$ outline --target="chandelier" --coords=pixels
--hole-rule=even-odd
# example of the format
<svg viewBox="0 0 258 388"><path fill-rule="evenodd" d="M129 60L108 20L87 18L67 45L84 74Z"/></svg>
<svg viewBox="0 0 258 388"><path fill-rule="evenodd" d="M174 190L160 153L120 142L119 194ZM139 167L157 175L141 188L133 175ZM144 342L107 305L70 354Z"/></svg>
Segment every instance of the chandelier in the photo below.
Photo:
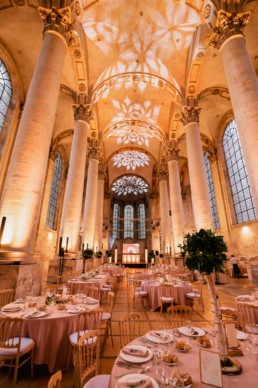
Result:
<svg viewBox="0 0 258 388"><path fill-rule="evenodd" d="M118 196L131 194L132 195L136 195L145 193L149 191L149 188L147 184L143 179L136 176L122 176L124 177L120 178L113 183L111 190L115 192Z"/></svg>

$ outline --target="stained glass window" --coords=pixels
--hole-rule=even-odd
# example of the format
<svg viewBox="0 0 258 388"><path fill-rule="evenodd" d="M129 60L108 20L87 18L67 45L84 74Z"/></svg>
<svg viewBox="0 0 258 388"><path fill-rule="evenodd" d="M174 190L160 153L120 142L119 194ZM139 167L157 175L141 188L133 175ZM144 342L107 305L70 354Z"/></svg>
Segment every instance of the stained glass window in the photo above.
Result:
<svg viewBox="0 0 258 388"><path fill-rule="evenodd" d="M203 158L204 156L204 159L206 174L208 182L209 194L211 207L213 220L214 228L215 230L220 228L219 220L218 215L217 207L213 181L211 170L210 160L209 159L207 153L204 153Z"/></svg>
<svg viewBox="0 0 258 388"><path fill-rule="evenodd" d="M134 219L133 221L134 215L134 209L132 205L126 205L124 211L124 238L134 238Z"/></svg>
<svg viewBox="0 0 258 388"><path fill-rule="evenodd" d="M143 204L139 204L138 209L138 238L140 239L144 239L146 236L145 217L145 205Z"/></svg>
<svg viewBox="0 0 258 388"><path fill-rule="evenodd" d="M57 220L58 200L60 189L60 185L62 170L62 158L60 153L58 153L57 157L56 157L53 176L52 180L50 196L48 208L47 218L46 223L46 227L51 228L49 229L57 230Z"/></svg>
<svg viewBox="0 0 258 388"><path fill-rule="evenodd" d="M120 206L116 203L113 208L113 239L120 238L120 218L121 216L120 211Z"/></svg>
<svg viewBox="0 0 258 388"><path fill-rule="evenodd" d="M232 120L227 126L224 133L223 140L223 146L226 162L230 184L234 206L237 222L238 223L244 222L250 220L256 219L255 209L253 203L251 191L247 174L245 164L244 158L242 152L237 126L235 120Z"/></svg>
<svg viewBox="0 0 258 388"><path fill-rule="evenodd" d="M12 88L10 78L7 70L2 60L0 58L0 130L1 132L3 126L6 114L10 103L12 92Z"/></svg>

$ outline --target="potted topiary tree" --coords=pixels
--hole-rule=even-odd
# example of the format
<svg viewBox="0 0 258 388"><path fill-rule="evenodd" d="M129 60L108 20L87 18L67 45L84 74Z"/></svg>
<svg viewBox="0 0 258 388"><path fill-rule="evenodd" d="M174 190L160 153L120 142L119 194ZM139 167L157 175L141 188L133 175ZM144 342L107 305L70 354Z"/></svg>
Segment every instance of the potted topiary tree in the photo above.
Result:
<svg viewBox="0 0 258 388"><path fill-rule="evenodd" d="M92 249L88 248L84 250L83 251L83 259L84 257L83 266L83 274L85 271L86 261L87 259L87 270L92 269L91 267L93 267L93 259L94 251ZM90 261L91 259L91 263Z"/></svg>
<svg viewBox="0 0 258 388"><path fill-rule="evenodd" d="M227 247L223 240L223 236L217 236L210 230L200 229L199 232L193 233L192 235L188 234L184 237L186 237L185 249L187 253L186 262L186 266L191 270L199 270L206 277L212 304L212 309L214 316L214 322L217 333L217 338L219 350L221 358L222 369L222 373L227 374L239 374L242 370L240 363L236 360L228 356L227 343L223 325L218 295L216 290L214 278L215 272L224 272L224 264L227 260L225 252L227 252Z"/></svg>

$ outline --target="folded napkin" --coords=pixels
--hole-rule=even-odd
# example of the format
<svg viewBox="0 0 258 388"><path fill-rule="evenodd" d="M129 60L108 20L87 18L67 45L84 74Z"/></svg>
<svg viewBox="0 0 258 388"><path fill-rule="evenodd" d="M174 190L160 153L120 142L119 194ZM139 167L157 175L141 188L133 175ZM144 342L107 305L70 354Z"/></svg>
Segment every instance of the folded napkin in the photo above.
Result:
<svg viewBox="0 0 258 388"><path fill-rule="evenodd" d="M2 311L5 312L5 311L7 312L16 311L20 309L20 306L18 306L14 304L13 305L9 304L11 305L7 305L2 308Z"/></svg>
<svg viewBox="0 0 258 388"><path fill-rule="evenodd" d="M250 301L251 300L251 296L249 295L240 295L242 296L238 296L237 295L236 300L241 301Z"/></svg>
<svg viewBox="0 0 258 388"><path fill-rule="evenodd" d="M151 379L148 377L147 377L140 380L135 381L133 380L125 382L120 382L118 381L116 385L117 388L146 388L153 387L153 385Z"/></svg>
<svg viewBox="0 0 258 388"><path fill-rule="evenodd" d="M40 314L40 312L39 311L35 311L31 313L29 313L25 316L28 318L38 317L36 316Z"/></svg>
<svg viewBox="0 0 258 388"><path fill-rule="evenodd" d="M125 348L122 349L122 353L128 355L136 357L146 358L147 357L149 353L148 350L141 350L141 349L125 347Z"/></svg>
<svg viewBox="0 0 258 388"><path fill-rule="evenodd" d="M151 331L149 334L153 337L158 339L162 342L167 341L170 337L170 336L164 333L163 333L156 331Z"/></svg>

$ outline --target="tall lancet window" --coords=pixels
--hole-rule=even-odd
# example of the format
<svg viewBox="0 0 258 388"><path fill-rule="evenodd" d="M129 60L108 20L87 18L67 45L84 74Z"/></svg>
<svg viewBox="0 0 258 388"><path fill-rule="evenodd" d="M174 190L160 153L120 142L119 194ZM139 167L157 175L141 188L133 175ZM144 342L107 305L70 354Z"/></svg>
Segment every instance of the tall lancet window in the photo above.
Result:
<svg viewBox="0 0 258 388"><path fill-rule="evenodd" d="M7 111L9 106L12 94L12 88L9 74L3 61L0 58L0 132L2 130Z"/></svg>
<svg viewBox="0 0 258 388"><path fill-rule="evenodd" d="M213 220L214 228L216 230L220 228L219 220L218 215L217 207L213 181L211 169L210 161L206 152L203 154L205 166L206 174L208 182L209 194L211 207Z"/></svg>
<svg viewBox="0 0 258 388"><path fill-rule="evenodd" d="M132 205L126 205L124 209L124 238L134 238L134 209Z"/></svg>
<svg viewBox="0 0 258 388"><path fill-rule="evenodd" d="M60 184L62 172L62 158L60 153L58 153L55 162L53 176L52 180L50 196L47 215L46 226L47 227L53 230L57 230L57 226L58 206L58 200L60 192Z"/></svg>
<svg viewBox="0 0 258 388"><path fill-rule="evenodd" d="M138 209L138 237L139 239L143 239L146 238L146 234L145 219L145 205L143 204L139 204Z"/></svg>
<svg viewBox="0 0 258 388"><path fill-rule="evenodd" d="M113 238L115 239L119 239L120 237L120 216L121 218L120 208L119 204L115 203L113 209Z"/></svg>
<svg viewBox="0 0 258 388"><path fill-rule="evenodd" d="M256 219L255 209L253 203L249 182L246 170L245 163L241 147L237 126L235 120L232 120L226 127L223 137L223 146L226 162L230 184L234 206L237 223L241 223L246 221Z"/></svg>

